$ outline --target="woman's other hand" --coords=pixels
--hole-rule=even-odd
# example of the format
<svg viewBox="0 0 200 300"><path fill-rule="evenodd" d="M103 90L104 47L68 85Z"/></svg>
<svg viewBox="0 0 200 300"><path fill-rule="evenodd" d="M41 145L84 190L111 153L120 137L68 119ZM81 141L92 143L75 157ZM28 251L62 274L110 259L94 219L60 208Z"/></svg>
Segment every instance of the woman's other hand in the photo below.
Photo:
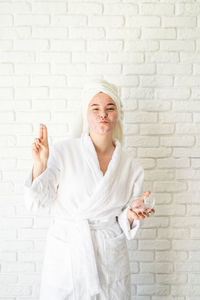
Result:
<svg viewBox="0 0 200 300"><path fill-rule="evenodd" d="M144 199L149 196L151 192L149 191L148 191L144 193L142 197L135 201L133 203L128 211L128 215L127 216L131 227L132 225L134 220L141 220L147 217L149 217L150 214L154 214L155 213L155 209L153 208L147 210L147 209L144 203Z"/></svg>

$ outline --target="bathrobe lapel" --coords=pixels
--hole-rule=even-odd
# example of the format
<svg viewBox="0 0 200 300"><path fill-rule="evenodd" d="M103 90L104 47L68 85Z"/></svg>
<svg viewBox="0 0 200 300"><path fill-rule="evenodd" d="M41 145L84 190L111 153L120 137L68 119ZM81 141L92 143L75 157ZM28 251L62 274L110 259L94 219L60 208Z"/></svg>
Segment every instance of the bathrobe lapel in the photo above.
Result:
<svg viewBox="0 0 200 300"><path fill-rule="evenodd" d="M84 210L88 211L92 211L98 208L98 209L104 205L108 204L109 196L112 192L115 187L116 179L119 175L120 171L121 153L121 144L116 138L114 142L116 146L106 172L104 176L100 168L99 163L96 151L92 141L88 134L83 134L81 138L82 146L83 156L86 162L88 168L85 180L87 180L87 176L92 176L94 181L95 187L92 194L88 198L84 205Z"/></svg>

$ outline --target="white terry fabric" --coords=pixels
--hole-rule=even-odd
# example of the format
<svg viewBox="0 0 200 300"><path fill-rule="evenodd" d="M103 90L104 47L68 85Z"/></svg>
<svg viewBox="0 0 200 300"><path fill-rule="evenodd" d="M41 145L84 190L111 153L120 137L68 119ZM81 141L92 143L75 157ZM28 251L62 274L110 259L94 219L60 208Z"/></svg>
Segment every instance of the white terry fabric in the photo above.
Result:
<svg viewBox="0 0 200 300"><path fill-rule="evenodd" d="M119 96L117 87L113 84L105 80L95 79L86 82L82 91L81 100L81 111L79 112L74 120L74 123L71 130L73 138L74 137L80 137L83 132L85 133L89 133L89 131L87 119L87 112L88 106L93 97L100 92L102 92L110 96L115 103L117 107L118 115L118 121L116 126L114 130L113 137L118 139L121 143L122 139L122 125L123 115L122 104Z"/></svg>
<svg viewBox="0 0 200 300"><path fill-rule="evenodd" d="M32 168L25 182L25 204L28 210L35 211L41 207L49 206L53 209L54 219L48 231L47 238L46 252L43 266L41 296L40 300L46 300L47 294L51 292L47 286L51 285L73 300L90 299L96 295L100 295L100 299L112 299L115 288L111 290L112 284L118 284L118 291L119 299L116 293L114 300L129 299L121 296L130 288L127 278L130 274L128 259L128 253L125 238L130 239L134 237L139 225L139 221L134 221L134 225L131 230L127 217L127 208L131 201L132 196L141 193L144 175L142 167L135 163L130 153L122 151L121 146L118 140L114 140L116 146L107 170L104 176L100 169L97 155L89 134L83 134L80 138L59 141L55 143L51 150L46 170L32 182ZM65 298L55 297L55 300L60 300ZM118 222L115 221L118 216Z"/></svg>

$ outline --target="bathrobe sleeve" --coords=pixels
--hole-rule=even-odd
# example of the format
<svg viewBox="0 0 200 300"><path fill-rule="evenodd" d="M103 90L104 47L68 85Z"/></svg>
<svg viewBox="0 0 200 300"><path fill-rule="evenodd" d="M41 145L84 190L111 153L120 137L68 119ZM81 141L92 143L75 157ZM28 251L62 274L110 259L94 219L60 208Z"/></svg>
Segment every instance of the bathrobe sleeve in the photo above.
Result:
<svg viewBox="0 0 200 300"><path fill-rule="evenodd" d="M24 184L24 201L26 209L30 211L36 211L40 208L50 206L51 202L56 200L58 187L59 186L60 172L61 171L60 166L60 162L59 153L57 152L55 144L50 148L50 153L48 161L46 170L37 177L32 181L32 175L33 165L29 172Z"/></svg>
<svg viewBox="0 0 200 300"><path fill-rule="evenodd" d="M124 233L127 239L129 240L133 239L140 225L140 221L138 220L134 220L132 224L132 228L131 229L130 224L127 215L129 207L128 206L132 203L128 203L123 209L121 213L118 217L118 222ZM143 168L139 165L138 165L135 170L136 174L137 173L134 184L133 191L133 196L137 195L142 193L143 189L144 176L144 172Z"/></svg>

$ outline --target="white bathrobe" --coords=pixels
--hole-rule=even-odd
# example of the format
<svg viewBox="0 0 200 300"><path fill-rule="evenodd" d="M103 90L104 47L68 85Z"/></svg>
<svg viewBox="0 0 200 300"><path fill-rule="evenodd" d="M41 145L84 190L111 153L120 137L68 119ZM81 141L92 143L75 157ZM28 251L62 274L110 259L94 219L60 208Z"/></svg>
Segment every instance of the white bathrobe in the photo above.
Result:
<svg viewBox="0 0 200 300"><path fill-rule="evenodd" d="M40 295L40 300L130 300L130 272L128 252L126 241L133 238L139 226L139 221L134 221L132 229L127 218L127 210L133 196L140 193L142 189L144 173L141 166L135 163L131 153L122 151L120 142L115 139L115 149L105 175L101 172L95 148L89 135L85 133L79 138L67 139L56 142L50 149L50 154L46 170L32 182L32 168L25 181L25 204L28 210L35 211L41 207L50 206L53 211L53 219L47 234L47 240L43 265Z"/></svg>

